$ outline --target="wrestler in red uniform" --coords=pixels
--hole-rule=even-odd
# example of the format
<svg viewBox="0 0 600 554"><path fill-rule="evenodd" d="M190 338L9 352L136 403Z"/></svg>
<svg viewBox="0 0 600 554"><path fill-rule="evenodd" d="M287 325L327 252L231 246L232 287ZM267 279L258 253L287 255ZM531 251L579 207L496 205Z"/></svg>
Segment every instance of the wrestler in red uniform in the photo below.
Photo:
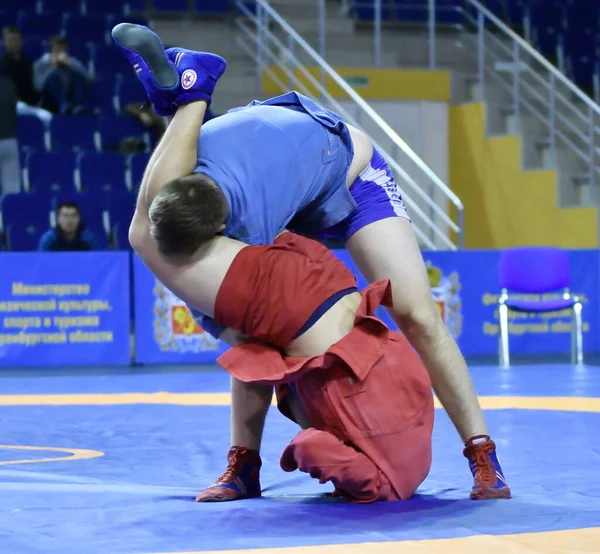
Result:
<svg viewBox="0 0 600 554"><path fill-rule="evenodd" d="M244 248L235 257L218 292L215 305L215 321L253 338L234 347L218 359L219 364L240 381L277 385L279 409L292 420L295 397L287 383L292 383L312 426L300 432L286 448L280 461L285 471L300 469L323 482L332 481L338 494L357 502L409 499L428 474L431 463L431 438L434 412L431 385L426 369L403 335L391 331L373 315L379 305L392 306L390 281L376 282L358 295L353 275L327 248L316 242L291 233L282 233L273 246ZM197 500L224 500L239 496L239 486L258 481L246 478L253 468L258 472L260 461L257 453L234 447L229 454L231 469L212 487L199 494ZM313 338L324 335L326 343L315 352ZM243 492L248 496L260 496L259 486Z"/></svg>

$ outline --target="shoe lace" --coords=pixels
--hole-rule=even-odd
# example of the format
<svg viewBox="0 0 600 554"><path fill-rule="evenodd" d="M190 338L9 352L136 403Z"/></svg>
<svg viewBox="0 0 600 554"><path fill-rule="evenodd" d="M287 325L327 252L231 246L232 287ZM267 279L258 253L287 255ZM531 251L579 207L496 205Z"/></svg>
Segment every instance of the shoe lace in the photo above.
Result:
<svg viewBox="0 0 600 554"><path fill-rule="evenodd" d="M245 454L245 450L238 449L231 451L228 457L228 465L225 471L217 481L217 483L228 483L236 479L239 469L240 461L240 457Z"/></svg>
<svg viewBox="0 0 600 554"><path fill-rule="evenodd" d="M469 458L471 458L475 467L475 480L477 484L490 483L496 483L496 470L489 456L489 453L493 447L488 443L481 445L474 445L469 453Z"/></svg>

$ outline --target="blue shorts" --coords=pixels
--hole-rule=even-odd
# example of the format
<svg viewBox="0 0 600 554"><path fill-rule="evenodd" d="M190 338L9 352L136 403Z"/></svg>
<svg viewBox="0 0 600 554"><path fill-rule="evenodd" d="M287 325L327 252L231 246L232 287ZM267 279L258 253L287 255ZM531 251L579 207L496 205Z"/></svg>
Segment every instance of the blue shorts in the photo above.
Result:
<svg viewBox="0 0 600 554"><path fill-rule="evenodd" d="M380 153L374 149L372 158L368 166L363 170L350 187L350 192L357 205L355 211L341 222L331 227L318 232L317 236L322 239L337 239L346 241L355 233L362 228L374 222L393 217L401 217L411 221L397 185L389 167Z"/></svg>

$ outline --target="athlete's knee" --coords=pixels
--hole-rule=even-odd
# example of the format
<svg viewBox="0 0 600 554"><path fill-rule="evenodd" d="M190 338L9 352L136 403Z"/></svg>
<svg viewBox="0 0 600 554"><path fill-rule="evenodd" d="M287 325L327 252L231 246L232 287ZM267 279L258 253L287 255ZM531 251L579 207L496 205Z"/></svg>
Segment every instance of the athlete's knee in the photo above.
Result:
<svg viewBox="0 0 600 554"><path fill-rule="evenodd" d="M405 334L411 343L434 340L436 337L445 332L445 326L440 314L433 301L427 301L413 307L404 314L398 316L398 324L403 333Z"/></svg>

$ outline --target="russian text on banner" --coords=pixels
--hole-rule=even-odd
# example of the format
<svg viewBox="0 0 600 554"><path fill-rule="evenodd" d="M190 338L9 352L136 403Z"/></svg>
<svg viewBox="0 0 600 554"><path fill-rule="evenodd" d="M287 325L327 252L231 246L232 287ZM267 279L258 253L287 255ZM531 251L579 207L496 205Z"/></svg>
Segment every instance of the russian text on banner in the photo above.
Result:
<svg viewBox="0 0 600 554"><path fill-rule="evenodd" d="M423 252L427 268L433 299L452 336L456 339L464 355L481 355L496 356L498 351L498 337L499 327L497 301L500 294L498 268L500 256L500 251L465 250L456 252ZM569 309L539 314L509 312L510 349L512 354L566 354L570 352L571 315ZM600 252L596 250L572 250L568 252L573 286L571 292L582 299L583 343L585 353L600 353ZM335 254L356 274L361 289L366 282L359 273L347 251L339 250ZM392 328L396 328L388 314L383 309L377 313ZM544 295L544 298L552 298L562 293ZM528 299L542 299L528 295Z"/></svg>
<svg viewBox="0 0 600 554"><path fill-rule="evenodd" d="M68 252L62 253L30 252L24 253L3 253L0 257L0 315L1 319L0 338L0 367L127 365L131 362L130 345L129 259L127 252Z"/></svg>

